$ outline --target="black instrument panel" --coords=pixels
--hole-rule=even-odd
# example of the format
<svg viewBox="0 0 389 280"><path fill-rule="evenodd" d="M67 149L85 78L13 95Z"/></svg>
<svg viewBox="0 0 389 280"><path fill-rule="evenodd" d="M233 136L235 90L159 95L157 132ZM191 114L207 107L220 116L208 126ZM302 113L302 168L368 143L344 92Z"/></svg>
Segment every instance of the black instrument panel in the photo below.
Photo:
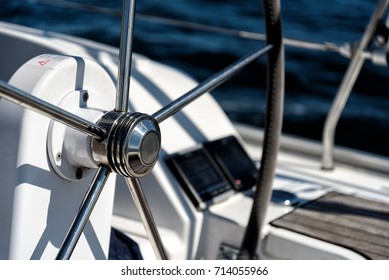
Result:
<svg viewBox="0 0 389 280"><path fill-rule="evenodd" d="M186 192L189 197L198 209L205 209L209 204L213 202L216 197L231 190L230 184L228 182L212 160L203 148L200 148L184 154L178 154L166 160L170 169Z"/></svg>
<svg viewBox="0 0 389 280"><path fill-rule="evenodd" d="M166 160L167 165L190 199L196 208L200 210L204 210L209 206L231 195L235 192L243 191L255 186L257 170L254 164L236 138L231 136L205 143L201 146L188 152L176 154L169 156Z"/></svg>
<svg viewBox="0 0 389 280"><path fill-rule="evenodd" d="M254 186L256 182L257 170L255 165L241 145L235 137L232 136L224 138L215 141L204 143L204 147L217 163L219 167L232 186L236 191L240 191L248 189Z"/></svg>

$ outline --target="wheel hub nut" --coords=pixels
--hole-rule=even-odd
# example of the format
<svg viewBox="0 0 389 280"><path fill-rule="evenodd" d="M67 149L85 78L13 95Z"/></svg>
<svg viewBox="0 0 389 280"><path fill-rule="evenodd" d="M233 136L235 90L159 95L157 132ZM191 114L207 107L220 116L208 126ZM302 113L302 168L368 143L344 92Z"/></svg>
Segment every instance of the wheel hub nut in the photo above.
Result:
<svg viewBox="0 0 389 280"><path fill-rule="evenodd" d="M121 174L127 177L129 176L137 178L145 176L153 167L157 161L161 145L161 136L158 124L155 119L148 115L140 113L128 113L111 111L103 116L103 118L97 123L109 131L108 136L105 140L101 141L92 139L92 151L94 159L99 162L109 165L114 172Z"/></svg>

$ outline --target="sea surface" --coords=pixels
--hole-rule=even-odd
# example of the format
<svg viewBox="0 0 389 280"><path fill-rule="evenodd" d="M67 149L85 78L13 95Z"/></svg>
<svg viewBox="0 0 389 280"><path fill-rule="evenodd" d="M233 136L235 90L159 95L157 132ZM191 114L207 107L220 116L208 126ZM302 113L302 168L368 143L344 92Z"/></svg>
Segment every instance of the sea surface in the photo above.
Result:
<svg viewBox="0 0 389 280"><path fill-rule="evenodd" d="M176 26L171 26L145 16L154 16L215 26L242 31L264 32L261 1L237 0L137 0L136 12L141 16L136 17L134 39L134 50L153 59L181 69L200 81L205 79L214 73L263 44L263 42L231 35L211 33L207 27L203 30L193 30ZM336 52L300 49L286 46L286 67L285 106L283 132L320 140L325 117L349 63L349 59ZM84 37L115 46L119 45L121 20L117 13L122 7L122 1L116 0L70 1L84 5L76 8L63 1L21 0L0 0L0 20L63 33ZM375 66L368 60L364 65L337 128L336 143L340 145L389 156L389 68L382 66ZM285 37L320 43L329 42L339 46L358 42L377 3L373 0L329 0L323 1L301 0L282 0L283 25ZM231 119L263 127L265 104L265 58L258 63L249 67L236 77L212 93ZM107 8L104 10L92 10L84 4Z"/></svg>

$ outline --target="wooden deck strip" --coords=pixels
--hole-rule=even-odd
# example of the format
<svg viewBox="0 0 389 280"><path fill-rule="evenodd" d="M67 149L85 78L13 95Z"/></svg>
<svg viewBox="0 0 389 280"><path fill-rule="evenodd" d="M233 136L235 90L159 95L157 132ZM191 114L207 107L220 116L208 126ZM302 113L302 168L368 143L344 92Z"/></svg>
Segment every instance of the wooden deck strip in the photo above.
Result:
<svg viewBox="0 0 389 280"><path fill-rule="evenodd" d="M336 225L336 233L333 229L335 228L325 223L324 225L327 227L323 227L323 223L318 226L312 226L312 219L308 219L306 223L296 223L295 221L291 221L283 220L283 227L288 227L288 229L325 241L345 247L355 251L369 258L377 259L377 255L387 255L389 251L388 247L384 248L377 244L373 244L367 240L356 238L352 235L349 235L350 231L347 233L340 229L339 225ZM321 222L317 222L318 225Z"/></svg>
<svg viewBox="0 0 389 280"><path fill-rule="evenodd" d="M389 247L389 231L387 227L389 225L383 226L381 222L378 226L371 223L363 223L363 227L361 225L362 222L353 216L338 215L332 214L334 215L321 215L319 221L317 218L317 213L310 211L300 211L294 215L300 216L298 220L304 221L305 225L310 226L309 222L307 225L307 220L310 220L311 225L315 224L319 228L321 227L321 223L328 223L329 228L338 227L339 231L346 233L357 238L364 239L369 236L366 235L369 234L375 237L371 239L373 243L376 242L377 244L384 245ZM293 217L285 217L285 220L290 220L288 221L294 222Z"/></svg>
<svg viewBox="0 0 389 280"><path fill-rule="evenodd" d="M372 233L377 234L381 230L379 229L384 229L383 234L389 237L389 233L386 231L388 225L386 220L389 215L385 216L377 217L374 212L370 211L365 211L363 212L359 211L353 207L346 208L343 206L336 205L331 203L325 203L319 202L314 205L308 205L306 210L312 210L304 212L309 215L317 216L317 213L314 212L328 212L328 217L334 217L339 220L340 216L341 217L345 218L349 224L356 223L360 225L362 222L366 227L371 229Z"/></svg>
<svg viewBox="0 0 389 280"><path fill-rule="evenodd" d="M348 195L332 192L276 220L271 223L273 226L286 229L344 247L355 251L371 259L389 259L389 205Z"/></svg>
<svg viewBox="0 0 389 280"><path fill-rule="evenodd" d="M334 192L331 192L327 195L323 197L323 201L327 200L331 202L335 202L344 203L345 199L351 203L353 207L359 207L362 209L367 209L371 211L375 211L379 212L383 215L389 214L389 205L384 203L369 200L360 197L348 195L346 195ZM368 204L367 203L368 200Z"/></svg>

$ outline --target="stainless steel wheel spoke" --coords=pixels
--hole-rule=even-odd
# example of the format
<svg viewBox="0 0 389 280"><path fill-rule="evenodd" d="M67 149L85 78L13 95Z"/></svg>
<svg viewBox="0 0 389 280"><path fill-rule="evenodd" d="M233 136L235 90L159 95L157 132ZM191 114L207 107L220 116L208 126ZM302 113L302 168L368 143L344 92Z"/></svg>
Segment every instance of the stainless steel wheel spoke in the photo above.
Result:
<svg viewBox="0 0 389 280"><path fill-rule="evenodd" d="M96 203L111 172L110 168L103 165L99 167L99 168L88 190L77 214L68 232L62 245L56 258L58 260L66 260L70 258L79 239L91 214Z"/></svg>
<svg viewBox="0 0 389 280"><path fill-rule="evenodd" d="M270 44L265 47L255 51L247 56L244 57L239 60L206 80L182 96L159 110L152 115L159 124L168 118L173 115L205 93L214 89L238 73L246 66L268 52L272 47Z"/></svg>
<svg viewBox="0 0 389 280"><path fill-rule="evenodd" d="M134 0L123 0L122 22L121 35L120 47L118 77L117 76L116 100L115 111L124 112L128 112L128 103L131 71L132 53L133 32L134 28L135 11L136 1Z"/></svg>
<svg viewBox="0 0 389 280"><path fill-rule="evenodd" d="M73 114L54 105L36 97L10 85L4 81L0 80L0 96L10 101L41 114L75 129L85 133L97 139L101 139L105 138L107 133L104 129L97 125Z"/></svg>
<svg viewBox="0 0 389 280"><path fill-rule="evenodd" d="M131 177L126 177L126 181L140 216L146 231L147 236L151 244L157 259L168 260L167 255L165 250L157 228L150 210L142 189L140 185L139 180Z"/></svg>

